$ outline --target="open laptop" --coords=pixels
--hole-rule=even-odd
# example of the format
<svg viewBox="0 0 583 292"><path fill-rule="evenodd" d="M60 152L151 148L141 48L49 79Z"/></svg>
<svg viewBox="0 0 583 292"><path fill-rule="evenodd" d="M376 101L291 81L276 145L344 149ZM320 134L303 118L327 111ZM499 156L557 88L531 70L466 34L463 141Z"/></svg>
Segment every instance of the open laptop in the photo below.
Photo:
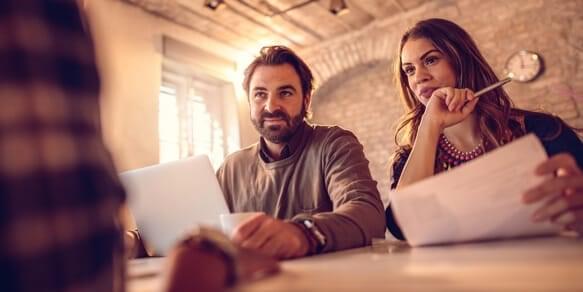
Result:
<svg viewBox="0 0 583 292"><path fill-rule="evenodd" d="M230 213L209 159L205 154L189 158L129 171L120 174L120 178L128 193L129 207L135 219L140 233L156 255L166 255L181 237L196 226L202 224L220 229L220 213Z"/></svg>

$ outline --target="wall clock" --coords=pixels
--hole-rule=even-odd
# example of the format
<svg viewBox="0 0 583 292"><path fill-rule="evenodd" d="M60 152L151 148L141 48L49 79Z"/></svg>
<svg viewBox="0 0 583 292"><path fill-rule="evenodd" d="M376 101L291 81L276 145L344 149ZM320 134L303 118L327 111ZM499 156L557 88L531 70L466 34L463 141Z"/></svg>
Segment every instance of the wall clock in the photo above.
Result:
<svg viewBox="0 0 583 292"><path fill-rule="evenodd" d="M543 71L543 61L540 55L534 52L529 51L525 50L520 50L515 53L509 57L506 63L505 68L507 75L516 81L523 82L529 82L535 80Z"/></svg>

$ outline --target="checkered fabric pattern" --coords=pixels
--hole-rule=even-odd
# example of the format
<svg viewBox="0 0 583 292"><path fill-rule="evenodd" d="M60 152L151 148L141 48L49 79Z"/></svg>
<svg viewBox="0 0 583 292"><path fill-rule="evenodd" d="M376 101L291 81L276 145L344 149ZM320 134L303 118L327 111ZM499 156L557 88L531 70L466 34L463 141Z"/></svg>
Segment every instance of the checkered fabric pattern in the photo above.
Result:
<svg viewBox="0 0 583 292"><path fill-rule="evenodd" d="M123 251L121 228L117 217L119 208L126 198L118 179L110 156L102 140L99 112L99 77L95 64L92 40L84 28L79 9L74 0L0 0L0 291L123 291Z"/></svg>

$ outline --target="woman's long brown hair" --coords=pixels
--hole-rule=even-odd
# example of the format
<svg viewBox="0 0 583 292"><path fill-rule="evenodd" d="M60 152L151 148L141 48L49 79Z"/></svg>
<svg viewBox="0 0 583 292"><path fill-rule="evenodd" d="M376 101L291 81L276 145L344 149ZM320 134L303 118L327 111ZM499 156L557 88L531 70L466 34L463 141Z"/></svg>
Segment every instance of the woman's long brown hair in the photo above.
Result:
<svg viewBox="0 0 583 292"><path fill-rule="evenodd" d="M500 80L482 55L470 35L458 25L448 20L435 18L421 21L404 33L400 41L394 64L394 72L396 87L400 89L400 97L407 113L400 119L395 136L395 143L399 147L396 153L398 155L412 148L422 116L425 110L425 106L419 102L409 87L407 76L402 69L401 56L402 50L407 40L424 38L432 42L435 47L442 53L453 68L456 75L456 88L466 88L476 91ZM500 87L481 96L475 110L478 120L479 130L489 148L495 148L509 142L515 137L523 135L525 131L518 119L523 116L524 111L513 109L513 104L507 93Z"/></svg>

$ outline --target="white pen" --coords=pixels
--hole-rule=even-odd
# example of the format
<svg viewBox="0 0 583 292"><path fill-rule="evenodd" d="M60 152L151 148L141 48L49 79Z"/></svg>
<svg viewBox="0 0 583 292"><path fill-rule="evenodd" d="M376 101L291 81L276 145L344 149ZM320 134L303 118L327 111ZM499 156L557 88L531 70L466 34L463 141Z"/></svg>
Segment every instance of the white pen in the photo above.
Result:
<svg viewBox="0 0 583 292"><path fill-rule="evenodd" d="M508 77L498 82L488 86L480 90L473 95L476 97L478 97L492 90L504 85L505 84L513 80L511 77Z"/></svg>

